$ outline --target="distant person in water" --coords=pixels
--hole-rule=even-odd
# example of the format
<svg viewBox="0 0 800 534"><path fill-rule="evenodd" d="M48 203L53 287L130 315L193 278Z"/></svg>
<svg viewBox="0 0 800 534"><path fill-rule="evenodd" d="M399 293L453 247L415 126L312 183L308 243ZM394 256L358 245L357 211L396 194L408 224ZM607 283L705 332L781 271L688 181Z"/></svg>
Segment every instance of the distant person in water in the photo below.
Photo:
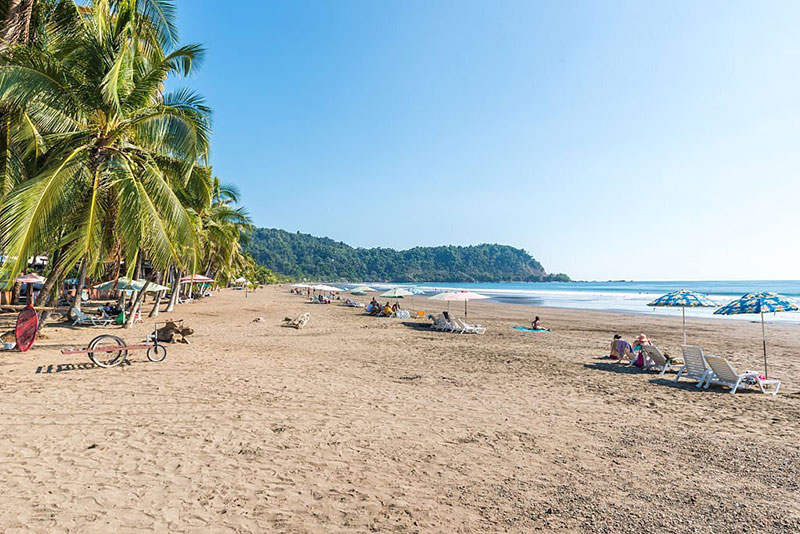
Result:
<svg viewBox="0 0 800 534"><path fill-rule="evenodd" d="M531 329L534 330L545 330L549 331L549 330L541 326L541 324L539 316L536 316L534 320L535 321L532 321Z"/></svg>

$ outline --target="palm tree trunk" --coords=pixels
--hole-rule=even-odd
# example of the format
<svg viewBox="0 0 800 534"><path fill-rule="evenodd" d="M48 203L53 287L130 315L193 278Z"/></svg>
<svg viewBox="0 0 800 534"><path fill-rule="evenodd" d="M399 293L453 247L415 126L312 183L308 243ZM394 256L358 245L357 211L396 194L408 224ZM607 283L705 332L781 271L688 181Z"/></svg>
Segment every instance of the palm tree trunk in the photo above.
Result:
<svg viewBox="0 0 800 534"><path fill-rule="evenodd" d="M86 283L88 263L88 256L84 256L83 261L82 259L77 289L76 288L75 302L73 303L73 307L80 311L81 309L81 300L82 292L84 288Z"/></svg>
<svg viewBox="0 0 800 534"><path fill-rule="evenodd" d="M152 318L158 316L161 300L161 298L163 291L159 291L156 293L154 305L151 311L148 316ZM161 284L161 273L159 272L156 276L155 281L157 284Z"/></svg>
<svg viewBox="0 0 800 534"><path fill-rule="evenodd" d="M145 283L140 292L139 291L133 304L131 308L131 311L125 322L124 328L130 328L134 323L137 312L140 307L145 294L147 288L154 278L155 272L151 272L151 274L145 279Z"/></svg>
<svg viewBox="0 0 800 534"><path fill-rule="evenodd" d="M4 20L0 26L0 51L5 50L8 46L18 43L25 43L29 38L30 18L34 0L9 0Z"/></svg>
<svg viewBox="0 0 800 534"><path fill-rule="evenodd" d="M50 301L55 299L56 305L59 293L58 291L53 291L53 289L60 286L65 267L57 265L53 270L48 277L39 294L38 301L44 307L50 306ZM42 330L44 327L51 312L48 310L43 310L40 315L38 330Z"/></svg>
<svg viewBox="0 0 800 534"><path fill-rule="evenodd" d="M180 288L181 271L174 267L172 273L173 275L171 297L168 305L165 312L172 312L176 304Z"/></svg>

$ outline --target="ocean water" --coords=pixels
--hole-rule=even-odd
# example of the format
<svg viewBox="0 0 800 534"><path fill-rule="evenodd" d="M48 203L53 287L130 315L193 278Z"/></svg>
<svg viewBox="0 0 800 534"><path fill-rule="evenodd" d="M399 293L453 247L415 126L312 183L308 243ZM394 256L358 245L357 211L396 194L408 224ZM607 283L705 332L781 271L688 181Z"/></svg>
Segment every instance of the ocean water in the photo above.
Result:
<svg viewBox="0 0 800 534"><path fill-rule="evenodd" d="M794 299L800 303L800 280L768 281L748 281L682 281L578 282L550 282L536 283L522 282L500 283L467 283L367 284L378 289L400 286L412 286L426 291L426 295L419 295L420 300L439 291L466 289L486 295L494 301L525 305L597 310L627 313L637 313L681 316L681 308L648 308L647 303L666 293L680 289L688 289L707 294L714 300L723 305L749 292L772 291ZM701 317L725 320L760 320L759 315L718 316L713 314L714 308L686 308L686 317ZM769 321L800 323L800 311L765 315Z"/></svg>

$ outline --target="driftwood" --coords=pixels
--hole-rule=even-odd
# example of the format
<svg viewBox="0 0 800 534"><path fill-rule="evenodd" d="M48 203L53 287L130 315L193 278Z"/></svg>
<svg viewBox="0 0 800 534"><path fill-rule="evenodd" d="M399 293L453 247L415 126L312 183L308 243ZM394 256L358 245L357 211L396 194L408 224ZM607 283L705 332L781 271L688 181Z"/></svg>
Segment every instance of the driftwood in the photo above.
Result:
<svg viewBox="0 0 800 534"><path fill-rule="evenodd" d="M285 317L283 326L290 327L298 329L304 328L308 322L310 318L310 313L306 312L294 319L290 317Z"/></svg>
<svg viewBox="0 0 800 534"><path fill-rule="evenodd" d="M194 330L183 325L183 320L176 321L167 321L164 327L158 328L156 332L158 341L172 343L176 342L189 344L189 342L186 337L193 334Z"/></svg>

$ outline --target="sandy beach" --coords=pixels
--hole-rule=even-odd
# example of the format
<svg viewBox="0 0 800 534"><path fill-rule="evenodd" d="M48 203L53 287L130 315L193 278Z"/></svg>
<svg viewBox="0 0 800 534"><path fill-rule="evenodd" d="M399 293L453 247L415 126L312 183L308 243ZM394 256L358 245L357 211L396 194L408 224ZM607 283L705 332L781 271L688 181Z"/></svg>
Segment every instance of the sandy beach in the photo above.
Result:
<svg viewBox="0 0 800 534"><path fill-rule="evenodd" d="M732 396L722 389L698 390L690 380L672 383L673 374L661 377L602 359L616 331L630 338L642 331L669 353L680 354L680 318L535 308L480 302L470 303L470 319L489 328L485 336L438 333L402 320L373 318L339 305L312 305L284 288L272 287L248 295L227 289L159 317L183 319L195 330L191 345L171 345L165 362L150 363L141 351L130 354L130 365L112 369L89 369L87 356L61 356L59 348L84 344L104 330L140 342L153 325L147 320L130 330L55 326L28 353L0 352L0 530L7 532L681 532L800 532L800 359L800 326L769 324L770 374L784 383L777 398L749 391ZM691 320L688 340L731 360L738 369L762 369L759 323ZM533 334L510 330L511 325L529 323L535 313L553 333ZM307 329L280 328L281 319L307 311L312 315ZM418 298L415 303L427 312L441 311L442 304Z"/></svg>

